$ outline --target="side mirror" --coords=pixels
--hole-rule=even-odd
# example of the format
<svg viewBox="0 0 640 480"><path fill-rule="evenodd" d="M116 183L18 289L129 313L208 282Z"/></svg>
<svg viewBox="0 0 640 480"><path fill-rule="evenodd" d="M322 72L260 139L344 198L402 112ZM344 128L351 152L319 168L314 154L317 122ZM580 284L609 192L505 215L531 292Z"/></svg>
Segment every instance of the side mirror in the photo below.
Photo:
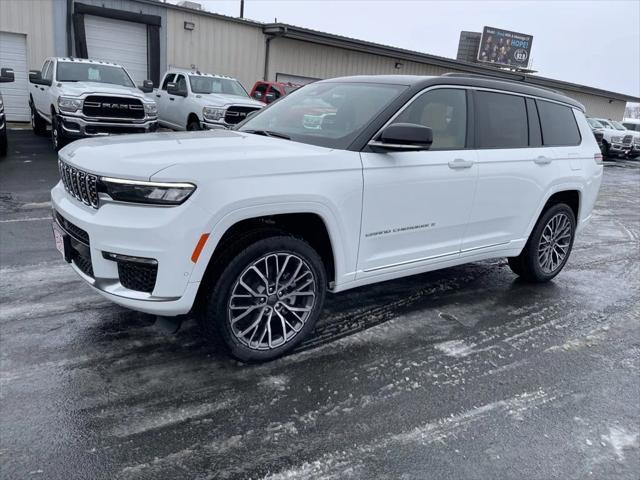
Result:
<svg viewBox="0 0 640 480"><path fill-rule="evenodd" d="M151 93L153 90L154 86L152 81L150 80L144 80L142 84L139 88L142 92L147 93Z"/></svg>
<svg viewBox="0 0 640 480"><path fill-rule="evenodd" d="M39 84L42 79L41 75L41 71L37 70L33 70L29 72L29 82L35 84Z"/></svg>
<svg viewBox="0 0 640 480"><path fill-rule="evenodd" d="M387 126L382 132L378 140L370 142L369 145L374 149L403 151L428 150L433 142L433 133L431 128L422 125L406 123L398 123Z"/></svg>
<svg viewBox="0 0 640 480"><path fill-rule="evenodd" d="M13 69L6 68L2 68L1 70L0 68L0 83L7 83L14 82L15 78Z"/></svg>
<svg viewBox="0 0 640 480"><path fill-rule="evenodd" d="M172 95L180 96L185 97L187 96L187 92L186 89L180 89L176 83L174 82L169 82L167 85L167 92Z"/></svg>

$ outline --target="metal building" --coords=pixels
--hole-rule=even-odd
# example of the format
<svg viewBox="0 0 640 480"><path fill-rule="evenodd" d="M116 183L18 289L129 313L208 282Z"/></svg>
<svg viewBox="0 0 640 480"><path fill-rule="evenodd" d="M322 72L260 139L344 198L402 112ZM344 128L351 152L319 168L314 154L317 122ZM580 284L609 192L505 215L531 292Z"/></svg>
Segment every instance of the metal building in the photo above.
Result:
<svg viewBox="0 0 640 480"><path fill-rule="evenodd" d="M216 14L154 0L0 0L0 66L15 68L16 82L2 86L8 120L25 121L29 120L27 80L28 69L40 69L44 57L69 55L102 59L123 64L138 83L147 78L158 84L160 77L168 66L196 67L203 71L237 77L248 90L257 80L266 79L304 83L318 79L346 75L369 74L403 74L436 75L448 72L464 72L497 76L526 82L560 91L582 102L590 115L621 120L627 102L640 102L639 98L614 92L537 76L501 71L491 67L368 42L280 23L268 24Z"/></svg>

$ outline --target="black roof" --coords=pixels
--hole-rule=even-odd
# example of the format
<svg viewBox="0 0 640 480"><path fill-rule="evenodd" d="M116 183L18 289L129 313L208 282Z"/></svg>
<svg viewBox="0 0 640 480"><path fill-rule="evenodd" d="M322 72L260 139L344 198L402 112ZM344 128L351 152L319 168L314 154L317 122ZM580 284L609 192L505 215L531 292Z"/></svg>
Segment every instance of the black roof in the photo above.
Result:
<svg viewBox="0 0 640 480"><path fill-rule="evenodd" d="M540 87L516 81L512 81L479 75L456 74L436 76L398 75L373 75L341 77L324 80L320 82L348 82L377 83L401 85L406 85L418 90L435 85L455 85L485 88L507 91L551 100L567 104L584 112L585 108L582 104L567 96L550 89Z"/></svg>

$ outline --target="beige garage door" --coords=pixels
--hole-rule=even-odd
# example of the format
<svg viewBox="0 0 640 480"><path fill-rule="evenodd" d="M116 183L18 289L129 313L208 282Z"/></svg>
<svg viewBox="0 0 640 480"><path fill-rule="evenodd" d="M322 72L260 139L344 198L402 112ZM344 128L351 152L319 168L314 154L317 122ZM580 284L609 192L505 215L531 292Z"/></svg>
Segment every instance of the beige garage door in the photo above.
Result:
<svg viewBox="0 0 640 480"><path fill-rule="evenodd" d="M15 82L9 83L0 83L0 93L2 93L5 109L6 118L10 121L29 121L30 117L28 103L28 77L26 41L26 35L4 32L0 32L0 68L13 68L15 75Z"/></svg>

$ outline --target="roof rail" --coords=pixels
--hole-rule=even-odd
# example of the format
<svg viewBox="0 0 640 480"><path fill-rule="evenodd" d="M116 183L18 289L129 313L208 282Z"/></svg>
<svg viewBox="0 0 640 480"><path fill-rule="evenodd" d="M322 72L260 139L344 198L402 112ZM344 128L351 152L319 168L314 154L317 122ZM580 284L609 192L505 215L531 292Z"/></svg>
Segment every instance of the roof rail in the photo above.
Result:
<svg viewBox="0 0 640 480"><path fill-rule="evenodd" d="M471 78L481 78L490 79L507 83L511 83L518 84L526 83L537 88L548 91L554 93L563 95L562 93L550 88L541 86L531 82L527 82L526 78L523 74L520 80L501 77L496 75L465 73L452 72L448 72L441 75L441 76L446 77Z"/></svg>

